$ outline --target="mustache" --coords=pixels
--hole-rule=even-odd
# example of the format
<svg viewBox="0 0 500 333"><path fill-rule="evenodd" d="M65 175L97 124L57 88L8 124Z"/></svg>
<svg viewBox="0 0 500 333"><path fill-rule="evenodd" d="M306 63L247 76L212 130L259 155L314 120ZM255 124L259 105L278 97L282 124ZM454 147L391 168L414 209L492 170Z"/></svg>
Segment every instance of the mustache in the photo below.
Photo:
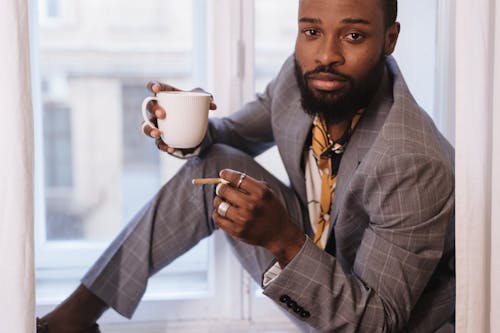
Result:
<svg viewBox="0 0 500 333"><path fill-rule="evenodd" d="M307 72L303 74L304 78L304 79L308 80L312 75L319 74L332 74L341 78L348 81L352 81L352 78L348 75L341 72L335 69L333 66L329 65L321 65L312 70Z"/></svg>

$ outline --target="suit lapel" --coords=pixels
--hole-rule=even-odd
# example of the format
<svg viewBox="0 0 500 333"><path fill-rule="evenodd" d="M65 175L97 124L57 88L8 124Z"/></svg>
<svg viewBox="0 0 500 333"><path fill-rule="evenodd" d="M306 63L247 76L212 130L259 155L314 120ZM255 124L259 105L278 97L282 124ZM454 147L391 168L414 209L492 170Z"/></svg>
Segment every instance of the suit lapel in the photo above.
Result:
<svg viewBox="0 0 500 333"><path fill-rule="evenodd" d="M311 116L307 115L302 108L300 97L300 92L293 74L293 65L290 65L285 76L292 79L285 82L276 93L277 98L273 103L273 108L278 111L273 114L273 134L289 178L292 185L303 205L306 206L307 201L304 172L302 165L304 148L312 126L312 120Z"/></svg>
<svg viewBox="0 0 500 333"><path fill-rule="evenodd" d="M361 163L364 157L369 150L378 135L393 104L392 91L392 82L386 70L386 72L380 88L373 101L367 108L363 116L349 141L343 157L341 163L337 177L335 196L332 206L332 210L330 228L330 233L335 225L340 210L343 205L348 185L359 164Z"/></svg>
<svg viewBox="0 0 500 333"><path fill-rule="evenodd" d="M303 111L300 99L300 93L295 83L284 95L288 100L282 104L286 106L283 111L275 115L276 119L272 122L276 125L273 128L276 141L279 147L280 153L287 171L290 180L295 191L304 205L307 203L304 171L302 166L303 160L303 154L306 142L311 130L312 122L312 118Z"/></svg>

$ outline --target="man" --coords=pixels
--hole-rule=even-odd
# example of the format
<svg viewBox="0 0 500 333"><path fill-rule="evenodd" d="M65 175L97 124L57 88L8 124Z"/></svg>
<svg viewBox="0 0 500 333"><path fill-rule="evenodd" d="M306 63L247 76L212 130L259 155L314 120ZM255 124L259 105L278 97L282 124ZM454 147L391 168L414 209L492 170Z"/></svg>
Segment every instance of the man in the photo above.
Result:
<svg viewBox="0 0 500 333"><path fill-rule="evenodd" d="M454 243L454 187L453 150L413 99L391 54L395 48L400 28L396 20L397 4L395 0L300 0L295 55L287 60L278 75L258 98L228 118L212 119L204 143L193 152L179 152L160 141L158 131L145 126L145 133L157 139L158 148L170 153L195 155L132 221L83 279L82 284L68 300L38 323L47 332L98 332L96 321L108 305L127 317L132 315L143 293L148 278L218 228L225 232L243 266L264 287L264 293L286 312L305 332L452 332L455 302ZM277 144L292 186L286 187L253 161L252 157ZM194 178L219 176L230 183L195 188L185 186ZM154 105L150 112L164 118L165 111ZM152 92L173 89L166 85L154 84Z"/></svg>

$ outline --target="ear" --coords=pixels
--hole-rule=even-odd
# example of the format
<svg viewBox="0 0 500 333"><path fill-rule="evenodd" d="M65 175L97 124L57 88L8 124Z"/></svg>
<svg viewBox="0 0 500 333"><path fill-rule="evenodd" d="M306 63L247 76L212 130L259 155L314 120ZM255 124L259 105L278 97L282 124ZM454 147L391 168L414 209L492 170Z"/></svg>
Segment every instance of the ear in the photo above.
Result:
<svg viewBox="0 0 500 333"><path fill-rule="evenodd" d="M393 53L397 43L398 38L400 31L400 26L399 22L395 22L394 24L386 29L385 36L385 41L384 52L385 56L389 56Z"/></svg>

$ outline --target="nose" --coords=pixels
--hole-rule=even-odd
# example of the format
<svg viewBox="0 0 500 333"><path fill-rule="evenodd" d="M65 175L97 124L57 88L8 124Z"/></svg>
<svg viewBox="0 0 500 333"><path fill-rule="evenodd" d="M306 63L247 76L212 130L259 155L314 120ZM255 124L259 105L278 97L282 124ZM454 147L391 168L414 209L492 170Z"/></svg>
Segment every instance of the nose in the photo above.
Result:
<svg viewBox="0 0 500 333"><path fill-rule="evenodd" d="M339 40L334 37L330 37L332 38L325 39L323 43L319 47L316 60L318 64L323 65L328 65L335 66L342 65L345 61L343 54L341 45Z"/></svg>

